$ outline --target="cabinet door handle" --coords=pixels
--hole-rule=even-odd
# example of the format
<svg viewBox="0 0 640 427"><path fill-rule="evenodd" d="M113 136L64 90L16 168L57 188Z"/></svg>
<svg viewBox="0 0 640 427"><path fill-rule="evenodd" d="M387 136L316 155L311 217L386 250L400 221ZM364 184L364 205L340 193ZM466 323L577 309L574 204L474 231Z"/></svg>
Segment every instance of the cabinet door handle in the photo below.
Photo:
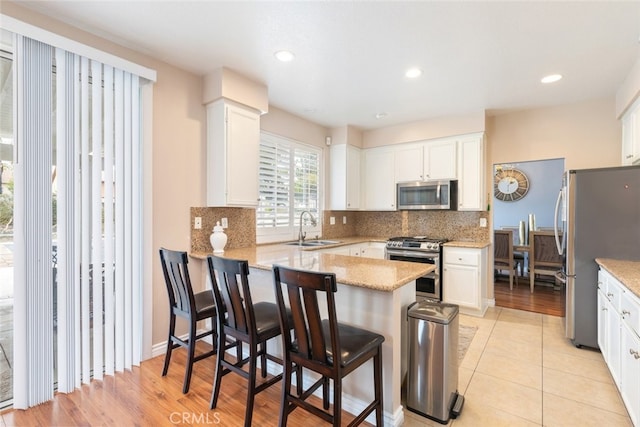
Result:
<svg viewBox="0 0 640 427"><path fill-rule="evenodd" d="M626 156L627 159L632 158L634 157L632 156L634 155L630 154Z"/></svg>
<svg viewBox="0 0 640 427"><path fill-rule="evenodd" d="M609 292L608 294L607 292L607 296L609 297L613 297L614 295L614 294Z"/></svg>
<svg viewBox="0 0 640 427"><path fill-rule="evenodd" d="M633 355L636 360L639 359L640 359L640 354L639 352L632 349L630 349L629 352L632 356Z"/></svg>
<svg viewBox="0 0 640 427"><path fill-rule="evenodd" d="M627 310L623 309L622 311L622 315L624 316L626 315L630 315L631 313Z"/></svg>

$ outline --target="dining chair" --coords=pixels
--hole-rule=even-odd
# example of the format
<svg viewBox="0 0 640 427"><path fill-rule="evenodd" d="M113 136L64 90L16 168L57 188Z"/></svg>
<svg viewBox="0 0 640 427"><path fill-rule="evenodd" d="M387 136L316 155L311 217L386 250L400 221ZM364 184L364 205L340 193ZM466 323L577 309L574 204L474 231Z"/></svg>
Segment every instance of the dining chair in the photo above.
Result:
<svg viewBox="0 0 640 427"><path fill-rule="evenodd" d="M248 386L244 425L248 427L251 424L255 395L283 379L281 373L257 385L257 363L260 358L261 375L263 379L267 377L267 359L282 364L282 359L267 353L266 342L280 335L281 331L277 305L270 302L253 303L249 283L249 266L247 261L208 255L207 260L209 274L212 284L215 305L219 309L217 318L218 332L217 356L210 408L216 408L218 400L223 376L231 372L238 374L248 380ZM245 342L249 349L249 356L245 358L242 351ZM227 350L236 349L235 360L230 359Z"/></svg>
<svg viewBox="0 0 640 427"><path fill-rule="evenodd" d="M177 251L161 248L159 252L169 300L170 319L166 353L162 376L167 374L173 349L180 346L187 348L187 360L185 376L183 384L183 393L188 393L194 363L216 354L215 339L213 339L214 349L195 356L196 342L203 338L216 335L216 327L214 319L216 312L212 293L209 289L194 294L189 274L187 252ZM183 339L176 335L175 330L177 317L185 318L189 325L188 339ZM197 332L197 322L206 319L211 319L211 328L199 334Z"/></svg>
<svg viewBox="0 0 640 427"><path fill-rule="evenodd" d="M503 270L507 270L509 273L509 280L510 290L513 290L514 275L515 277L516 286L518 283L518 276L517 274L519 262L514 259L512 230L494 230L494 269L498 271Z"/></svg>
<svg viewBox="0 0 640 427"><path fill-rule="evenodd" d="M521 244L520 240L519 231L519 226L502 226L500 230L512 230L512 238L514 249L513 257L518 264L518 269L520 277L524 277L526 264L525 259L525 252L515 250L515 246L519 246Z"/></svg>
<svg viewBox="0 0 640 427"><path fill-rule="evenodd" d="M529 268L530 280L530 289L532 294L534 292L535 278L536 274L553 275L563 267L563 257L558 253L556 244L554 231L532 231L530 234L530 264Z"/></svg>
<svg viewBox="0 0 640 427"><path fill-rule="evenodd" d="M337 322L335 299L337 287L335 274L301 270L275 265L273 269L275 290L283 339L283 352L284 374L280 412L279 426L286 426L289 413L299 406L335 426L341 425L342 395L342 379L369 360L373 358L374 400L348 425L356 425L362 423L368 415L376 411L376 426L383 426L382 363L382 344L385 339L382 335L360 328ZM291 381L294 367L310 370L321 376L307 390L294 394L291 390ZM323 408L313 405L306 400L316 389L323 388ZM329 389L330 380L333 382L333 410L330 412ZM320 300L326 303L327 316L322 320ZM292 319L287 316L287 308L292 314ZM293 336L288 330L293 329Z"/></svg>

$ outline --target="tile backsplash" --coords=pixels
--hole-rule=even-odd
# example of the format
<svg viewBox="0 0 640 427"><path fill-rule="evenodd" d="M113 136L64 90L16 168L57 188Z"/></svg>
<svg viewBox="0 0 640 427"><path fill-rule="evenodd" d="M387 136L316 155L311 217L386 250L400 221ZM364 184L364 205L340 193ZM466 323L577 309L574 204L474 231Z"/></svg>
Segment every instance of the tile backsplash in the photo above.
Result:
<svg viewBox="0 0 640 427"><path fill-rule="evenodd" d="M212 247L209 238L217 221L221 221L222 218L227 218L229 226L224 230L228 238L225 248L230 249L246 247L255 245L256 239L256 224L255 209L245 208L211 207L191 207L190 229L191 231L191 252L206 253L212 252ZM200 217L202 222L202 229L194 229L195 217Z"/></svg>
<svg viewBox="0 0 640 427"><path fill-rule="evenodd" d="M480 219L485 218L489 224L490 212L434 211L323 211L323 238L331 239L340 237L367 236L386 238L396 236L416 236L420 235L461 241L489 241L491 227L479 227ZM228 218L229 226L225 231L228 237L226 248L239 248L256 245L256 226L255 209L245 208L205 207L191 207L191 252L207 253L212 251L209 238L215 223L224 217ZM202 219L202 228L198 230L193 227L196 216ZM335 220L335 225L329 224L332 216Z"/></svg>

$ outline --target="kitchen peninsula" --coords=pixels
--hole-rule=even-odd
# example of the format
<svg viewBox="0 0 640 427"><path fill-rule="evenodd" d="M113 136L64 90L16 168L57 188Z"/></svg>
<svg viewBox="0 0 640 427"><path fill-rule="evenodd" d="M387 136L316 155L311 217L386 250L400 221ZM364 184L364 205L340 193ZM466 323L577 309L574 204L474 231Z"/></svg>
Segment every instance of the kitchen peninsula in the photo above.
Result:
<svg viewBox="0 0 640 427"><path fill-rule="evenodd" d="M226 250L221 256L248 260L251 269L249 278L254 302L265 301L275 301L271 268L275 264L302 269L335 273L338 284L336 307L339 321L359 326L381 334L386 338L383 344L383 377L385 425L398 426L404 421L404 414L401 402L401 384L407 369L406 363L407 345L406 318L407 306L415 300L415 279L434 270L432 265L325 253L322 249L350 244L364 243L370 240L365 238L348 238L335 245L328 245L323 248L308 248L284 244L275 244ZM349 375L343 383L343 408L352 413L359 413L369 402L373 392L372 362L367 364ZM269 350L275 354L281 354L281 341L269 343ZM192 258L205 259L208 253L191 253Z"/></svg>

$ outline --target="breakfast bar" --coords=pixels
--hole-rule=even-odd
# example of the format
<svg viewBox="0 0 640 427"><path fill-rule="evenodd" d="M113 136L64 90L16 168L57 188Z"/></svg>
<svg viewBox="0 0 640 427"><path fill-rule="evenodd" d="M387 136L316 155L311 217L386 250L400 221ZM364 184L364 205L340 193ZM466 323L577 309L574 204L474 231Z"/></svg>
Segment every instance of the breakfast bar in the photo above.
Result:
<svg viewBox="0 0 640 427"><path fill-rule="evenodd" d="M248 260L250 267L250 283L253 301L275 301L273 278L271 271L273 264L308 270L335 273L338 284L336 300L338 320L343 323L355 325L383 335L385 339L383 346L383 361L384 419L385 425L396 426L403 424L404 415L401 399L401 385L407 370L406 352L407 344L406 318L408 306L415 301L415 280L433 270L434 266L427 264L411 263L325 253L321 250L311 250L293 245L276 244L228 250L221 255L225 257ZM368 403L373 394L372 364L368 362L350 375L343 381L343 409L352 413L359 413ZM281 340L277 339L269 343L269 351L273 354L281 354ZM192 253L191 257L203 259L207 254ZM276 373L281 368L271 365Z"/></svg>

